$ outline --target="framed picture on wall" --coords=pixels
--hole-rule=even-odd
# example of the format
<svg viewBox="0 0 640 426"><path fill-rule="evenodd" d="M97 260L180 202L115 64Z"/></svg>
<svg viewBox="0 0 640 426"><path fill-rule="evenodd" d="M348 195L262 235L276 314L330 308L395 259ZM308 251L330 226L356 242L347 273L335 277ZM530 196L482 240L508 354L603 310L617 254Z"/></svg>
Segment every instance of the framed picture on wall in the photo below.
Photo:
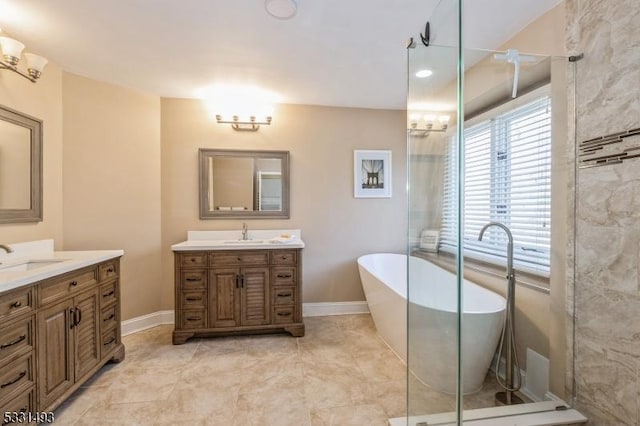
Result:
<svg viewBox="0 0 640 426"><path fill-rule="evenodd" d="M354 150L354 198L391 198L392 194L391 185L391 160L392 152L389 150Z"/></svg>

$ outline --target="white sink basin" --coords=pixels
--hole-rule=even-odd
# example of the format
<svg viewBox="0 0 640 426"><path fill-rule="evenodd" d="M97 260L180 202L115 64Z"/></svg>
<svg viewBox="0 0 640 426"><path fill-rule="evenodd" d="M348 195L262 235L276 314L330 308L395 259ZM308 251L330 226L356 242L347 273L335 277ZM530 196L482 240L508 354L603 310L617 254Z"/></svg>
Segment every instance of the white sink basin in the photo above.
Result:
<svg viewBox="0 0 640 426"><path fill-rule="evenodd" d="M241 245L246 244L244 245L264 244L268 242L266 240L250 239L248 240L225 240L224 239L223 244L237 244Z"/></svg>
<svg viewBox="0 0 640 426"><path fill-rule="evenodd" d="M52 259L50 260L32 260L12 265L4 266L0 266L0 273L7 272L13 272L28 271L36 269L58 263L65 261L64 259Z"/></svg>

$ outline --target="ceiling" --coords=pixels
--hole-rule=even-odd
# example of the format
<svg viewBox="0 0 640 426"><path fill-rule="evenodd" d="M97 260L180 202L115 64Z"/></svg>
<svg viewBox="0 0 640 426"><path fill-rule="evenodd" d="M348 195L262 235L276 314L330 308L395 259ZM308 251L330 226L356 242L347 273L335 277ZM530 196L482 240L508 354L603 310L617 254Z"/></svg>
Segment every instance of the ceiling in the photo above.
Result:
<svg viewBox="0 0 640 426"><path fill-rule="evenodd" d="M455 1L449 0L298 0L298 13L292 20L277 20L265 13L262 0L0 0L0 28L26 44L28 50L45 56L65 70L96 79L166 97L192 98L201 96L203 89L216 84L236 84L257 86L278 94L282 103L378 108L404 109L406 105L407 63L405 44L410 37L418 39L427 19L431 19L434 44L455 44ZM473 0L465 3L465 38L472 47L495 48L516 34L520 29L557 4L560 0Z"/></svg>

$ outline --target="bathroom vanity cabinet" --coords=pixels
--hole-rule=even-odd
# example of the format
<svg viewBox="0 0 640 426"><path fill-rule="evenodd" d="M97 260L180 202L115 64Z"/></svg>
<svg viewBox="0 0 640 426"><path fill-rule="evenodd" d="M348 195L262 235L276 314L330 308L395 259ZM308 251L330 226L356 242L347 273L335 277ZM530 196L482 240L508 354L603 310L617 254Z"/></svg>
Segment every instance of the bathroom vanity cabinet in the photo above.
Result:
<svg viewBox="0 0 640 426"><path fill-rule="evenodd" d="M283 248L282 249L181 251L175 253L175 328L173 334L173 344L182 344L191 337L241 334L252 334L285 331L294 336L304 336L304 325L302 319L301 286L301 249Z"/></svg>
<svg viewBox="0 0 640 426"><path fill-rule="evenodd" d="M118 362L124 359L124 348L120 339L119 259L115 258L67 272L0 293L0 412L41 412L53 410L105 364L110 361Z"/></svg>

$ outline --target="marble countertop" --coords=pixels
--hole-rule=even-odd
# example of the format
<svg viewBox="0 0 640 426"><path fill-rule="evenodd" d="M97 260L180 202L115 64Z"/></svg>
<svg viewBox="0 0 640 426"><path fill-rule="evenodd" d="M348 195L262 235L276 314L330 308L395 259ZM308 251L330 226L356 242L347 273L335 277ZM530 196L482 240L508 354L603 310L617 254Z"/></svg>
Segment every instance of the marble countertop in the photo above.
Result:
<svg viewBox="0 0 640 426"><path fill-rule="evenodd" d="M296 229L291 230L248 230L247 236L247 240L242 240L242 231L188 231L188 237L186 241L171 246L173 251L225 250L244 250L267 249L273 250L278 249L305 248L305 245L301 238L301 231Z"/></svg>
<svg viewBox="0 0 640 426"><path fill-rule="evenodd" d="M11 244L10 246L15 252L0 255L0 293L34 283L38 281L121 256L125 254L123 250L98 250L76 251L53 251L53 240L41 240L27 243ZM32 262L37 267L27 270L9 270L24 263ZM36 265L43 262L43 265Z"/></svg>

